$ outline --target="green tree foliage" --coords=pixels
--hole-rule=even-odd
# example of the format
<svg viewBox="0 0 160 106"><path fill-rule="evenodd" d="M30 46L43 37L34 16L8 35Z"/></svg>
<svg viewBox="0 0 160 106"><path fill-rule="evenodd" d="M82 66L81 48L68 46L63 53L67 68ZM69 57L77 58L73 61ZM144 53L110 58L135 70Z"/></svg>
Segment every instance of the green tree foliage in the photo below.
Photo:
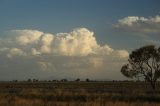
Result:
<svg viewBox="0 0 160 106"><path fill-rule="evenodd" d="M156 87L156 82L160 77L160 47L158 48L157 48L153 45L147 45L149 46L145 46L138 49L134 51L132 51L132 52L129 56L129 57L128 61L129 63L122 66L121 71L123 75L129 78L133 78L142 77L146 80L145 81L151 82L150 83L153 89L157 88Z"/></svg>

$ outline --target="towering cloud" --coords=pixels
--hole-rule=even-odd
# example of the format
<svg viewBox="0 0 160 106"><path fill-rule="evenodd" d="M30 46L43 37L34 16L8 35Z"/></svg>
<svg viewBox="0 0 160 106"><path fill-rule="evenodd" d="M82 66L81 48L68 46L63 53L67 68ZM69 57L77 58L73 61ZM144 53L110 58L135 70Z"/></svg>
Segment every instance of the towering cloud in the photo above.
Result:
<svg viewBox="0 0 160 106"><path fill-rule="evenodd" d="M41 39L42 44L41 47L40 51L43 53L51 53L52 52L51 48L51 44L54 38L55 37L51 34L44 34Z"/></svg>
<svg viewBox="0 0 160 106"><path fill-rule="evenodd" d="M97 42L95 36L94 38L94 33L85 28L77 28L79 29L75 29L69 33L58 33L55 35L35 30L14 30L10 31L10 34L11 36L13 32L14 37L10 45L4 45L3 49L5 47L11 49L8 51L13 51L13 49L16 53L23 54L33 55L42 54L60 55L65 56L78 56L97 55L110 55L114 54L116 56L122 57L126 57L128 56L128 52L124 50L115 50L109 46L108 45L100 46ZM8 39L10 39L10 37L9 35ZM6 41L7 39L7 38L5 39ZM21 52L23 51L24 53Z"/></svg>
<svg viewBox="0 0 160 106"><path fill-rule="evenodd" d="M1 42L0 49L0 58L2 58L0 61L13 61L8 63L7 69L6 67L0 67L4 70L11 71L18 71L24 73L32 74L33 72L28 71L28 70L32 70L36 71L38 77L41 72L41 76L46 75L50 76L52 74L43 74L46 73L52 73L53 75L57 75L61 77L67 76L68 77L73 77L72 73L73 74L77 77L85 77L88 75L97 78L101 76L105 77L102 73L107 73L106 70L112 70L114 69L110 69L114 63L120 62L124 62L127 58L129 53L125 50L115 50L108 45L106 44L102 46L99 44L97 42L93 32L85 28L78 28L68 33L62 33L52 34L39 31L35 30L12 30L6 33L9 35L4 38L0 38L3 42ZM14 66L12 65L18 61L22 61L23 59L23 62L18 64L20 68L17 68L16 67L11 69L9 67ZM31 62L33 66L29 66L27 70L22 67L27 67ZM110 63L106 62L110 60ZM2 63L5 64L5 62ZM111 65L106 65L109 64Z"/></svg>

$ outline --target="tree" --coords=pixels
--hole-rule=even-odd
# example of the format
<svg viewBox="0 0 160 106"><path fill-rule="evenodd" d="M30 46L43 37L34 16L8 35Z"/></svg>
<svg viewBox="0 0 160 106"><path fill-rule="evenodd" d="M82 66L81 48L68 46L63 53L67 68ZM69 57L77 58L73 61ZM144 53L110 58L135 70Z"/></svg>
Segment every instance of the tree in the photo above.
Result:
<svg viewBox="0 0 160 106"><path fill-rule="evenodd" d="M80 79L78 78L74 81L79 82L80 82Z"/></svg>
<svg viewBox="0 0 160 106"><path fill-rule="evenodd" d="M28 79L27 82L32 82L32 80L30 79Z"/></svg>
<svg viewBox="0 0 160 106"><path fill-rule="evenodd" d="M31 81L35 82L38 82L38 79L34 79Z"/></svg>
<svg viewBox="0 0 160 106"><path fill-rule="evenodd" d="M61 82L67 82L69 80L65 79L62 79Z"/></svg>
<svg viewBox="0 0 160 106"><path fill-rule="evenodd" d="M122 66L121 71L123 75L129 78L137 78L142 77L145 81L150 82L151 85L154 90L156 87L156 82L160 77L160 47L158 48L157 48L153 45L147 45L149 46L145 46L138 49L134 51L132 51L132 52L129 56L128 63L129 61L129 63Z"/></svg>
<svg viewBox="0 0 160 106"><path fill-rule="evenodd" d="M87 77L86 82L90 82L90 81Z"/></svg>

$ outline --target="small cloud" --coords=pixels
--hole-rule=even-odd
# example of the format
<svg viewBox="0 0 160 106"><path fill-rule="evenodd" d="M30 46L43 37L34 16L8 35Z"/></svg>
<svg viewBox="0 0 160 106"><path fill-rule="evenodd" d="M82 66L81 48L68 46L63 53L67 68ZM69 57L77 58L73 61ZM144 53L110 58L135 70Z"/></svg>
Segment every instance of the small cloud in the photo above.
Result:
<svg viewBox="0 0 160 106"><path fill-rule="evenodd" d="M10 58L14 56L25 56L27 54L25 52L18 48L12 48L8 51L10 52L6 55Z"/></svg>
<svg viewBox="0 0 160 106"><path fill-rule="evenodd" d="M129 55L128 51L124 50L119 50L117 51L116 52L117 56L119 56L121 58L126 58L127 56L127 59Z"/></svg>
<svg viewBox="0 0 160 106"><path fill-rule="evenodd" d="M33 55L40 55L41 53L34 48L32 48L31 53Z"/></svg>
<svg viewBox="0 0 160 106"><path fill-rule="evenodd" d="M146 39L143 41L149 45L152 45L150 44L155 45L160 45L160 41L158 40Z"/></svg>
<svg viewBox="0 0 160 106"><path fill-rule="evenodd" d="M37 61L37 63L42 71L51 71L51 70L53 66L50 62L39 61L38 63Z"/></svg>
<svg viewBox="0 0 160 106"><path fill-rule="evenodd" d="M118 23L114 25L115 28L120 30L129 31L137 33L150 34L160 34L160 16L158 15L154 17L147 17L149 18L144 17L134 16L129 16L122 19L118 20Z"/></svg>
<svg viewBox="0 0 160 106"><path fill-rule="evenodd" d="M40 50L41 53L51 53L52 52L51 47L52 42L54 38L55 37L51 34L44 34L41 39L42 44Z"/></svg>

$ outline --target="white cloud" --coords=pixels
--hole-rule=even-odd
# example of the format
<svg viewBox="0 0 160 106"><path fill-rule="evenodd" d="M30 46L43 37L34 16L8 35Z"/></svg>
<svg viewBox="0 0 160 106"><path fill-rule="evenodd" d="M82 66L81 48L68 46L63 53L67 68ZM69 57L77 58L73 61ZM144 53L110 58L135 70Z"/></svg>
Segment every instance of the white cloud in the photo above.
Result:
<svg viewBox="0 0 160 106"><path fill-rule="evenodd" d="M108 76L110 77L109 73L112 73L114 75L115 71L111 72L109 71L114 70L120 70L117 68L120 68L122 63L127 60L128 54L127 50L116 50L107 44L103 45L98 44L94 35L94 32L89 30L85 28L77 28L72 31L67 33L63 33L51 34L35 30L15 30L9 31L9 35L4 38L0 38L2 42L0 46L0 61L3 65L0 69L7 70L6 72L15 71L28 71L26 72L21 72L21 74L27 73L32 76L33 75L39 75L43 76L45 72L50 73L45 76L52 76L52 74L61 77L83 77L83 78L87 77L100 78ZM114 64L120 61L120 64L114 68ZM6 55L6 57L3 56ZM7 62L7 67L6 65Z"/></svg>
<svg viewBox="0 0 160 106"><path fill-rule="evenodd" d="M130 16L126 17L122 19L118 20L119 24L124 25L131 26L139 22L145 22L149 21L147 18L135 16Z"/></svg>
<svg viewBox="0 0 160 106"><path fill-rule="evenodd" d="M54 38L55 37L51 34L44 34L41 39L42 45L40 49L40 52L43 53L51 53L52 52L51 48L51 44Z"/></svg>
<svg viewBox="0 0 160 106"><path fill-rule="evenodd" d="M160 16L158 14L156 17L152 18L151 19L152 22L156 23L160 23Z"/></svg>
<svg viewBox="0 0 160 106"><path fill-rule="evenodd" d="M146 33L144 34L153 33L160 34L160 29L159 31L160 27L160 16L158 15L154 17L145 18L147 17L132 16L129 16L122 19L118 20L118 22L115 26L115 28L122 30L135 32L138 33Z"/></svg>
<svg viewBox="0 0 160 106"><path fill-rule="evenodd" d="M45 34L43 35L41 40L43 45L50 46L54 38L55 37L51 34Z"/></svg>
<svg viewBox="0 0 160 106"><path fill-rule="evenodd" d="M15 35L16 37L17 44L18 42L20 45L24 45L25 47L25 45L30 44L37 43L40 38L43 34L44 33L36 30L14 30L10 31L11 36L12 35Z"/></svg>
<svg viewBox="0 0 160 106"><path fill-rule="evenodd" d="M103 60L103 58L97 57L93 57L89 59L89 63L95 68L100 68L105 64Z"/></svg>
<svg viewBox="0 0 160 106"><path fill-rule="evenodd" d="M121 58L125 58L129 56L129 53L125 50L119 50L116 52L117 56L119 56Z"/></svg>
<svg viewBox="0 0 160 106"><path fill-rule="evenodd" d="M11 48L8 53L7 55L8 57L19 56L25 56L27 54L20 49L18 48Z"/></svg>
<svg viewBox="0 0 160 106"><path fill-rule="evenodd" d="M157 40L147 39L142 40L148 45L160 45L160 40Z"/></svg>
<svg viewBox="0 0 160 106"><path fill-rule="evenodd" d="M95 51L94 53L100 55L109 55L113 53L114 52L114 48L113 50L110 46L107 45L103 45L105 46L98 46Z"/></svg>
<svg viewBox="0 0 160 106"><path fill-rule="evenodd" d="M40 61L36 63L41 67L39 68L43 71L51 71L50 68L53 69L50 67L54 66L50 63L48 62L47 62Z"/></svg>
<svg viewBox="0 0 160 106"><path fill-rule="evenodd" d="M34 55L40 55L41 53L34 48L31 49L31 54Z"/></svg>
<svg viewBox="0 0 160 106"><path fill-rule="evenodd" d="M94 48L95 50L98 46L98 45L94 36L93 35L94 33L85 28L80 28L78 29L74 29L72 32L68 33L58 33L53 42L53 52L58 54L72 56L78 56L76 55L84 56L90 54L94 52Z"/></svg>
<svg viewBox="0 0 160 106"><path fill-rule="evenodd" d="M86 56L91 54L98 55L110 55L116 52L115 55L119 55L117 51L119 50L115 50L108 45L100 46L97 42L93 32L85 28L78 28L68 33L58 33L55 35L35 30L12 30L10 33L11 36L12 32L15 38L15 42L13 37L12 43L9 46L9 47L22 49L24 52L30 55L31 54L35 55L46 54L56 55L71 56ZM7 38L10 39L10 36Z"/></svg>

